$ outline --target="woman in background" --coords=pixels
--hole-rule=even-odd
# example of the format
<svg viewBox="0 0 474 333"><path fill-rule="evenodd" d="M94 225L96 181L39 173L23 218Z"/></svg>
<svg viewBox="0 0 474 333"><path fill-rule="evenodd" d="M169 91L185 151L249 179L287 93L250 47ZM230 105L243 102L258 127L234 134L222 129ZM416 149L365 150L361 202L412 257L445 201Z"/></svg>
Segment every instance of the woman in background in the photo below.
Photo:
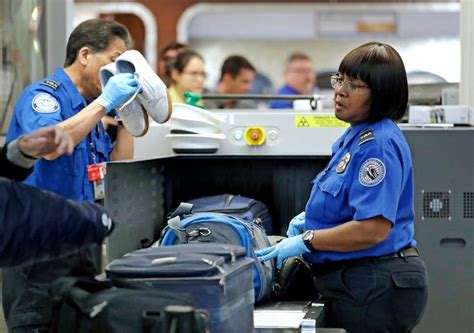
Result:
<svg viewBox="0 0 474 333"><path fill-rule="evenodd" d="M201 55L194 51L185 51L177 56L171 70L172 83L168 90L173 103L184 103L184 93L187 92L198 93L202 94L204 90L204 83L206 75L204 69L204 60Z"/></svg>

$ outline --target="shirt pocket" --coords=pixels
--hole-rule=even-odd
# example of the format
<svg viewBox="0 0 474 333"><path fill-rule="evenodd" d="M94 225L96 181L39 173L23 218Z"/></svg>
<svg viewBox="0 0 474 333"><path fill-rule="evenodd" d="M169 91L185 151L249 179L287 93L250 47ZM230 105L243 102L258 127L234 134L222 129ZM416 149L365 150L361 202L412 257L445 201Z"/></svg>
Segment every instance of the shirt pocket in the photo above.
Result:
<svg viewBox="0 0 474 333"><path fill-rule="evenodd" d="M341 212L345 210L344 206L344 199L342 193L344 182L344 178L336 174L332 174L325 179L319 182L317 185L322 194L324 198L323 209L323 218L326 223L334 223L341 220Z"/></svg>
<svg viewBox="0 0 474 333"><path fill-rule="evenodd" d="M320 181L317 186L321 189L320 190L332 196L332 197L336 197L338 195L342 188L344 183L344 178L338 175L333 174L327 177L324 181Z"/></svg>

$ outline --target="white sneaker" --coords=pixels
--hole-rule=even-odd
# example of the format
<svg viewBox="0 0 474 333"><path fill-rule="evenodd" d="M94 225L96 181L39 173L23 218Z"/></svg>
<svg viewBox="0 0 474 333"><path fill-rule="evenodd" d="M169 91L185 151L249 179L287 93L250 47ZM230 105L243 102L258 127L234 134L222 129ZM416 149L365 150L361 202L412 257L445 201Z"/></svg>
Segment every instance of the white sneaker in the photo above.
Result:
<svg viewBox="0 0 474 333"><path fill-rule="evenodd" d="M124 103L116 109L119 119L132 136L139 137L144 135L148 130L148 118L142 106L136 98L137 94L134 94ZM100 68L99 75L102 87L103 88L112 76L118 73L114 62Z"/></svg>
<svg viewBox="0 0 474 333"><path fill-rule="evenodd" d="M172 111L171 99L170 98L166 86L160 78L155 73L141 53L135 50L128 50L119 56L115 62L117 69L120 73L130 73L135 74L138 84L141 88L137 98L152 119L159 123L164 123L170 118Z"/></svg>

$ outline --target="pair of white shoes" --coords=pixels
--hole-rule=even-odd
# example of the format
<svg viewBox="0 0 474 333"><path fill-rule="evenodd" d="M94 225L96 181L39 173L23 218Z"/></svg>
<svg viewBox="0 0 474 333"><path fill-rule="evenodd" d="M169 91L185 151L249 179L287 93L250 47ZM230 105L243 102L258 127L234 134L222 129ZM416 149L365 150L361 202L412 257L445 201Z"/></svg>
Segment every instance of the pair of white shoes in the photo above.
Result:
<svg viewBox="0 0 474 333"><path fill-rule="evenodd" d="M131 135L138 137L143 136L148 130L149 123L147 114L155 121L159 123L164 123L170 118L172 110L171 100L168 94L166 86L160 78L154 72L141 53L135 50L128 50L121 55L113 62L101 68L99 76L103 88L112 76L119 73L131 73L135 75L139 88L136 93L129 98L126 102L116 109L118 116Z"/></svg>

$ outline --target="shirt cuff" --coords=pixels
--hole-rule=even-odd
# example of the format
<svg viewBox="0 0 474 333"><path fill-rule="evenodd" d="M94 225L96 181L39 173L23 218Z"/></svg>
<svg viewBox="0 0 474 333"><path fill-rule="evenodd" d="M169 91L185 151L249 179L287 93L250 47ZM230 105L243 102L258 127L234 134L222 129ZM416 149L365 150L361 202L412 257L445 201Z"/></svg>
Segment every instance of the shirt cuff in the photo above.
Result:
<svg viewBox="0 0 474 333"><path fill-rule="evenodd" d="M35 158L29 158L24 155L19 148L18 144L18 140L14 140L7 144L7 159L12 163L23 168L28 169L32 167L37 159Z"/></svg>

